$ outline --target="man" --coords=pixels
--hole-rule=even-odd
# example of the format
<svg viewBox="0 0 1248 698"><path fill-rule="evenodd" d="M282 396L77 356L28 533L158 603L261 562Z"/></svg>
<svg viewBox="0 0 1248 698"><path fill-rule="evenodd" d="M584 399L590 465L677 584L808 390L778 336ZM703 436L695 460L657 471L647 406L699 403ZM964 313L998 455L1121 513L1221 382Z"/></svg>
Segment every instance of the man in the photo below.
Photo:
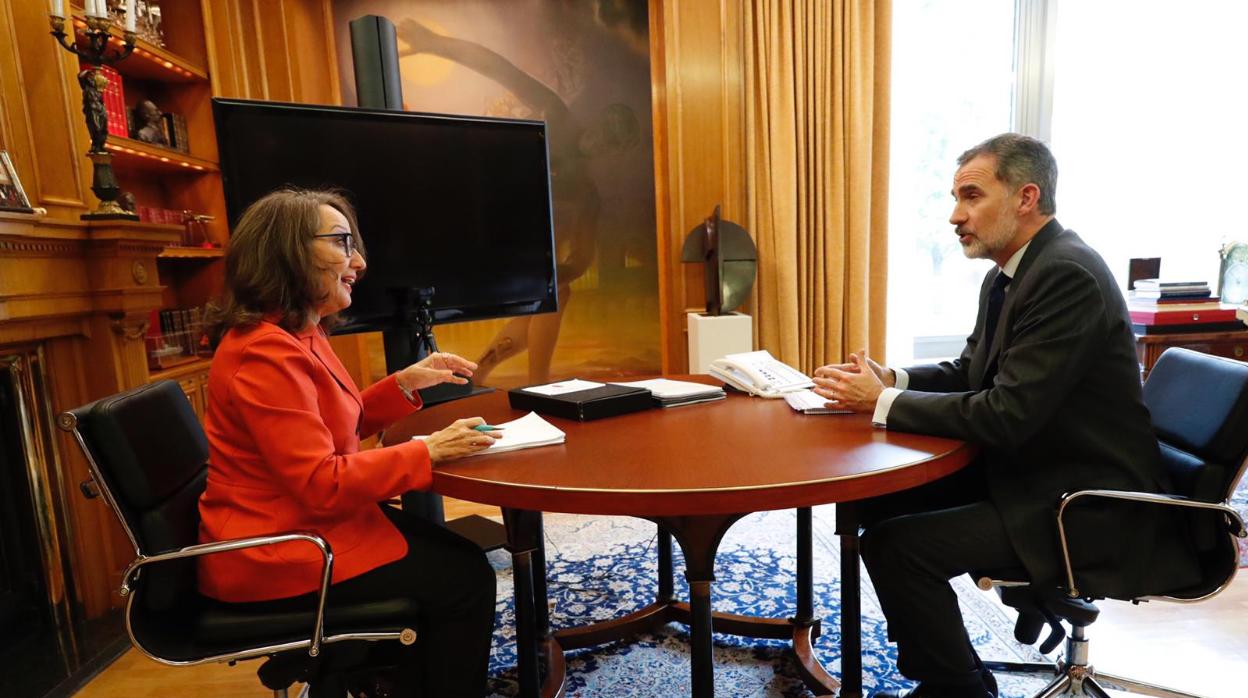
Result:
<svg viewBox="0 0 1248 698"><path fill-rule="evenodd" d="M901 696L947 698L996 696L996 684L971 647L949 579L972 571L1013 571L1043 588L1056 586L1064 575L1054 511L1062 493L1089 488L1162 491L1159 451L1142 398L1138 364L1125 303L1115 281L1100 256L1055 220L1056 163L1048 148L1034 138L1003 133L960 155L952 193L956 202L950 219L967 258L989 258L998 265L984 277L976 326L957 360L905 370L885 369L862 353L851 355L851 363L821 367L815 372L816 392L840 405L872 414L876 424L885 428L965 439L981 447L977 462L946 482L865 505L867 525L861 551L899 651L898 669L920 685ZM1131 594L1148 562L1147 545L1157 526L1147 511L1083 511L1072 554L1084 593Z"/></svg>

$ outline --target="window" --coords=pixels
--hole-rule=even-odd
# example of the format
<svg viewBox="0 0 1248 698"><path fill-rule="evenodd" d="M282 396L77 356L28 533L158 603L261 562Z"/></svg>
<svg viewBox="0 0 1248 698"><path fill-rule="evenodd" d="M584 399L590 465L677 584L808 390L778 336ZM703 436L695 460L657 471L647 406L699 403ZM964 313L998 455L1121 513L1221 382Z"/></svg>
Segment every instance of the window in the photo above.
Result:
<svg viewBox="0 0 1248 698"><path fill-rule="evenodd" d="M1248 63L1248 46L1240 35L1248 22L1248 3L1229 0L1190 0L1181 6L1160 0L1014 0L895 0L891 124L888 362L897 366L957 355L974 324L978 286L991 261L964 259L947 220L952 204L948 193L958 153L988 137L1012 129L1049 142L1059 163L1058 216L1103 256L1124 289L1130 257L1161 257L1163 277L1217 282L1220 246L1229 241L1248 241L1248 229L1229 208L1242 197L1248 138L1241 134L1248 119L1248 99L1238 74Z"/></svg>
<svg viewBox="0 0 1248 698"><path fill-rule="evenodd" d="M1058 220L1075 230L1103 256L1124 289L1129 257L1160 257L1163 277L1203 280L1217 287L1219 248L1228 240L1248 240L1248 228L1233 207L1243 199L1248 148L1243 126L1248 123L1248 103L1240 74L1248 64L1248 47L1241 34L1248 21L1248 3L1225 0L1190 0L1180 5L1158 1L1060 2L1057 20L1052 146L1059 165Z"/></svg>
<svg viewBox="0 0 1248 698"><path fill-rule="evenodd" d="M892 366L958 354L974 325L979 285L991 261L965 259L948 220L953 203L950 191L958 154L986 138L1010 130L1014 79L1014 4L997 0L894 0L889 233L888 361Z"/></svg>

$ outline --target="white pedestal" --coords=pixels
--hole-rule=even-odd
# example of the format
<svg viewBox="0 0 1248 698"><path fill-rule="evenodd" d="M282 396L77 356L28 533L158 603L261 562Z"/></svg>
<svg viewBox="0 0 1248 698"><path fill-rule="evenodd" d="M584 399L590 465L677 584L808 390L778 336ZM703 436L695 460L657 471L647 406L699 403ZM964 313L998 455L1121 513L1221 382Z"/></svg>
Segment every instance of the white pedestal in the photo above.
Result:
<svg viewBox="0 0 1248 698"><path fill-rule="evenodd" d="M752 321L750 316L736 312L719 316L709 316L699 313L687 313L689 369L690 373L702 374L708 372L710 362L729 354L747 352L753 350Z"/></svg>

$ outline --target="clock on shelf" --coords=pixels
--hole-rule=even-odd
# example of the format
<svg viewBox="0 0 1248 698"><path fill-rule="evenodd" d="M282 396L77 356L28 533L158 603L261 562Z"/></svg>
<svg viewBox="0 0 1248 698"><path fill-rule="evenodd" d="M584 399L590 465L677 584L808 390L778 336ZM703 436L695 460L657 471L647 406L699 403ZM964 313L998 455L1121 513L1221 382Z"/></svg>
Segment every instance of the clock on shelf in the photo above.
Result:
<svg viewBox="0 0 1248 698"><path fill-rule="evenodd" d="M1220 252L1221 260L1219 275L1219 294L1222 302L1227 303L1239 304L1248 300L1248 243L1240 242L1232 242L1224 245Z"/></svg>

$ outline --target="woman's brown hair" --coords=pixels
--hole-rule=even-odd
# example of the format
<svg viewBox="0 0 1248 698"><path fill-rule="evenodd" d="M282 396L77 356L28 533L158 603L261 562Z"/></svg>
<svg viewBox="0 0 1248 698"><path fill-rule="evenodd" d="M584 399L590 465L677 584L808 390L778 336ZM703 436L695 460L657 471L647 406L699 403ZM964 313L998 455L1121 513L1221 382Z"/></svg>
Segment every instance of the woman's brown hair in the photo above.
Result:
<svg viewBox="0 0 1248 698"><path fill-rule="evenodd" d="M231 236L225 258L225 279L222 297L208 307L205 331L214 349L231 328L252 326L266 318L272 319L285 330L295 333L303 328L318 304L329 292L321 287L320 274L324 269L312 247L321 225L321 205L337 209L347 220L357 249L365 254L354 209L344 195L338 191L283 188L270 193L249 206L240 218ZM320 319L323 326L331 327L339 321L335 314Z"/></svg>

